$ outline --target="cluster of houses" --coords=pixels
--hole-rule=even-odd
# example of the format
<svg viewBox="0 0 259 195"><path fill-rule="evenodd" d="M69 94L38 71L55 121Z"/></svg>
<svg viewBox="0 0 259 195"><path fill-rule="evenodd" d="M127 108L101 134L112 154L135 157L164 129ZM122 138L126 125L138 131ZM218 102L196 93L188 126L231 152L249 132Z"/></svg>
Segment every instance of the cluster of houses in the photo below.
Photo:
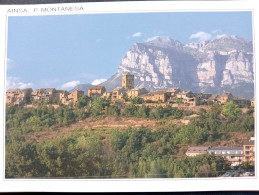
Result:
<svg viewBox="0 0 259 195"><path fill-rule="evenodd" d="M142 98L146 102L155 103L159 102L163 103L167 102L176 103L186 106L194 106L206 104L224 104L229 101L233 101L241 107L245 107L254 106L254 99L250 100L246 100L245 98L241 98L235 97L230 93L223 93L222 95L204 94L205 93L196 94L190 91L182 91L179 87L173 88L169 88L168 90L158 91L149 91L144 88L134 88L134 75L130 74L131 73L127 73L122 76L122 87L116 87L113 91L107 92L104 86L99 85L92 88L88 90L88 96L92 98L95 97L102 97L108 99L115 100L113 101L120 100L125 100L125 98L133 98L138 97Z"/></svg>
<svg viewBox="0 0 259 195"><path fill-rule="evenodd" d="M254 106L254 100L247 100L243 98L239 98L235 97L230 93L223 93L222 95L204 94L205 93L196 94L190 91L181 91L179 87L173 88L169 88L168 90L158 91L149 91L144 88L134 88L134 75L127 73L122 76L122 87L117 87L112 91L108 92L104 86L98 85L88 89L88 97L92 98L101 97L115 101L119 100L124 101L127 99L133 99L137 97L142 98L145 102L150 103L175 103L180 104L184 106L194 106L206 104L212 104L216 103L220 104L224 104L228 101L232 101L242 107ZM71 104L75 104L80 97L84 95L84 92L78 89L69 94L66 90L57 90L54 88L49 88L32 90L31 88L29 89L11 89L6 92L6 103L9 105L20 105L26 102L32 102L36 101L53 103L60 102L66 105Z"/></svg>
<svg viewBox="0 0 259 195"><path fill-rule="evenodd" d="M60 102L63 104L67 105L72 104L72 105L76 103L78 99L84 95L83 91L77 89L70 93L68 91L64 90L57 90L54 88L49 88L37 89L33 90L30 88L26 88L28 89L9 89L6 93L6 104L9 105L18 105L27 104L30 102L37 102L44 103L42 102L52 103L56 103Z"/></svg>
<svg viewBox="0 0 259 195"><path fill-rule="evenodd" d="M231 164L232 168L236 167L240 165L244 162L249 162L254 164L255 156L255 138L251 137L249 141L244 142L243 146L241 147L207 147L201 146L189 147L187 150L185 154L190 157L191 157L203 154L214 154L217 156L221 156L228 160Z"/></svg>

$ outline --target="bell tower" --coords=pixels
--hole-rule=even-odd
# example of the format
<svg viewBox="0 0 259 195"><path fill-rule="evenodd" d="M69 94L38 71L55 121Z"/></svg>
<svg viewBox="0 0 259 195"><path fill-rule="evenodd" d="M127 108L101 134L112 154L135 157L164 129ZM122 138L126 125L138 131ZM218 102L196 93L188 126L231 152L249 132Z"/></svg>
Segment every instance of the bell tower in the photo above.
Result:
<svg viewBox="0 0 259 195"><path fill-rule="evenodd" d="M125 74L122 76L122 87L123 87L127 89L134 89L134 75L131 75L129 72Z"/></svg>

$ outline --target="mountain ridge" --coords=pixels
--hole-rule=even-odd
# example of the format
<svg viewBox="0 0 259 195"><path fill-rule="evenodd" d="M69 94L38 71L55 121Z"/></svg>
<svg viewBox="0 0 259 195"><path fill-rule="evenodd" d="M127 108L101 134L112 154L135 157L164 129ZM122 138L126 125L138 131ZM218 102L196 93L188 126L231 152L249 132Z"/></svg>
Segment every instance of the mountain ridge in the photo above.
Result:
<svg viewBox="0 0 259 195"><path fill-rule="evenodd" d="M134 43L131 48L127 51L123 57L116 73L107 80L101 84L105 86L108 92L121 85L121 79L123 74L129 72L135 76L135 88L144 87L149 90L163 90L172 87L179 87L184 90L192 90L193 92L214 93L220 93L226 91L235 93L236 97L252 98L254 95L254 78L253 55L253 46L252 41L233 35L221 35L209 41L205 41L198 43L192 43L184 44L177 40L172 39L169 37L157 37L149 41L141 43Z"/></svg>

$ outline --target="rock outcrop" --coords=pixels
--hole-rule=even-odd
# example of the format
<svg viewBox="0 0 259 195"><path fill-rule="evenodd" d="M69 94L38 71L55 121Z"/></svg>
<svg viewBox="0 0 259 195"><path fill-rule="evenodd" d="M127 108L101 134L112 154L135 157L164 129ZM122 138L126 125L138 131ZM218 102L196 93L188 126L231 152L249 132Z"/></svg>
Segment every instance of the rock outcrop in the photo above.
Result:
<svg viewBox="0 0 259 195"><path fill-rule="evenodd" d="M191 90L195 92L200 92L219 93L226 91L233 92L235 96L250 98L254 96L254 91L253 87L254 83L253 52L253 47L252 42L232 35L223 35L213 40L199 43L200 44L192 43L185 45L178 41L170 39L169 37L158 37L152 41L141 43L135 43L129 51L127 52L122 60L117 73L102 84L110 91L117 86L121 86L121 78L125 71L135 75L135 87L144 87L150 90L157 90L166 89L170 87L179 87L184 90ZM246 89L241 91L238 89Z"/></svg>

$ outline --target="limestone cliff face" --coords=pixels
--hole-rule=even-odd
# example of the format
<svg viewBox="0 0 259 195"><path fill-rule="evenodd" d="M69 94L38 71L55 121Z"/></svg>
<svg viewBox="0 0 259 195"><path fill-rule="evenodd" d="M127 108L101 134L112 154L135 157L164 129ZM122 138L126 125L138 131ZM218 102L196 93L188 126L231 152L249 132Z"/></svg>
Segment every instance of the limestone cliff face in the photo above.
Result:
<svg viewBox="0 0 259 195"><path fill-rule="evenodd" d="M236 51L228 53L214 52L213 54L209 54L207 59L203 62L200 62L197 67L197 72L199 80L199 85L202 90L206 90L207 86L208 87L220 88L226 86L231 86L235 87L242 83L254 84L253 58L253 54L242 51Z"/></svg>
<svg viewBox="0 0 259 195"><path fill-rule="evenodd" d="M131 50L127 52L125 56L122 60L121 67L120 65L119 72L122 74L127 71L133 72L137 81L139 85L143 83L148 82L152 83L153 87L156 88L165 87L167 82L168 83L172 84L172 73L173 73L172 69L171 62L168 55L163 51L158 49L148 48L143 45L139 45L135 44Z"/></svg>
<svg viewBox="0 0 259 195"><path fill-rule="evenodd" d="M170 87L179 87L185 90L189 89L195 92L207 92L216 93L226 90L231 92L241 86L248 85L253 86L254 80L253 57L252 42L235 36L224 35L208 42L204 42L197 44L194 43L185 45L175 40L165 37L159 37L151 41L143 43L137 43L133 45L131 49L127 52L122 60L117 73L103 84L108 88L113 88L121 85L121 77L125 72L129 72L135 75L135 87L144 87L150 90L157 90L166 89ZM250 91L246 91L246 94L235 94L241 97L253 97L253 87Z"/></svg>
<svg viewBox="0 0 259 195"><path fill-rule="evenodd" d="M242 82L247 83L253 83L254 81L253 58L252 54L250 54L243 52L235 52L230 54L229 54L228 58L226 62L226 66L224 72L223 72L226 76L227 77L223 77L221 84L223 86L228 84L231 85L235 84L234 85L238 84ZM229 80L228 78L229 76Z"/></svg>

